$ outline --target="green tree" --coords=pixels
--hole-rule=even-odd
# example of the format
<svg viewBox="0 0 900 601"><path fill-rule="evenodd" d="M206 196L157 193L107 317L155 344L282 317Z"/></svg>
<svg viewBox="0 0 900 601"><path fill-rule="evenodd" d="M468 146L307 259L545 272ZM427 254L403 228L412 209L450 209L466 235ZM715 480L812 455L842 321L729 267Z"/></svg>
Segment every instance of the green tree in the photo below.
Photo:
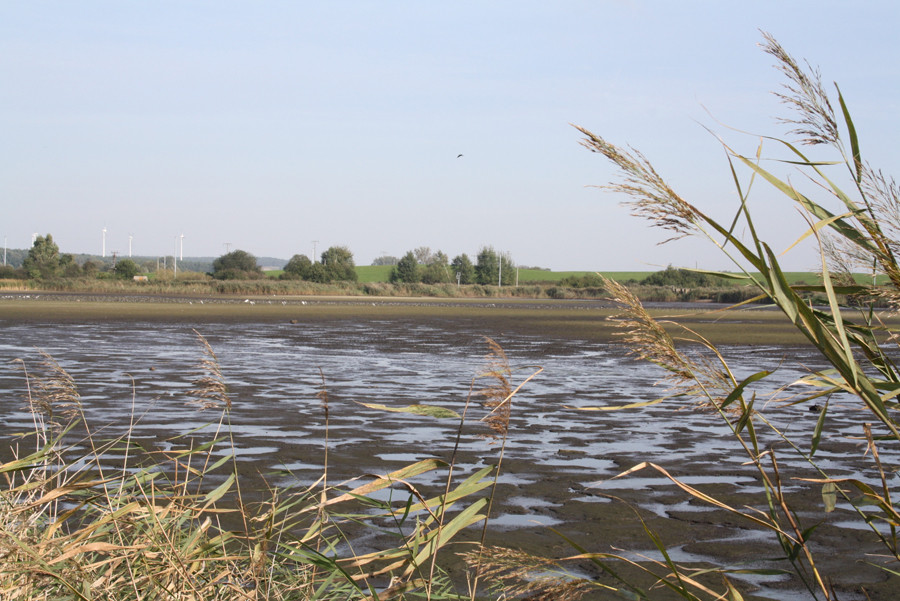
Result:
<svg viewBox="0 0 900 601"><path fill-rule="evenodd" d="M420 281L418 263L415 255L413 251L409 251L400 259L395 267L391 270L390 279L390 283L414 283Z"/></svg>
<svg viewBox="0 0 900 601"><path fill-rule="evenodd" d="M321 263L316 262L311 264L305 276L305 280L316 283L325 283L329 281L329 275L324 265Z"/></svg>
<svg viewBox="0 0 900 601"><path fill-rule="evenodd" d="M59 249L53 240L50 233L45 236L37 236L23 263L23 268L29 277L35 279L48 279L56 277L60 274L60 258Z"/></svg>
<svg viewBox="0 0 900 601"><path fill-rule="evenodd" d="M681 268L673 268L670 264L665 270L656 272L648 276L641 281L641 284L657 286L673 286L681 288L691 288L715 286L717 283L716 278L704 273L689 270Z"/></svg>
<svg viewBox="0 0 900 601"><path fill-rule="evenodd" d="M117 262L113 270L116 275L117 276L123 279L132 279L140 273L140 267L132 259L126 258Z"/></svg>
<svg viewBox="0 0 900 601"><path fill-rule="evenodd" d="M213 261L213 271L212 276L217 279L255 279L263 276L262 271L253 255L242 250L236 250L219 257Z"/></svg>
<svg viewBox="0 0 900 601"><path fill-rule="evenodd" d="M82 271L85 276L90 277L96 277L98 273L100 268L97 262L91 260L87 260L82 266Z"/></svg>
<svg viewBox="0 0 900 601"><path fill-rule="evenodd" d="M422 271L421 280L425 283L432 284L449 282L451 278L448 266L448 256L440 250L430 256L428 263Z"/></svg>
<svg viewBox="0 0 900 601"><path fill-rule="evenodd" d="M322 253L321 258L321 262L325 267L328 281L358 281L358 276L356 271L352 253L346 246L332 246Z"/></svg>
<svg viewBox="0 0 900 601"><path fill-rule="evenodd" d="M467 254L464 253L454 258L450 265L451 271L451 277L460 284L471 284L475 282L475 269L473 264Z"/></svg>
<svg viewBox="0 0 900 601"><path fill-rule="evenodd" d="M285 279L308 279L308 273L313 262L305 255L299 254L295 254L284 267L284 272L282 276Z"/></svg>
<svg viewBox="0 0 900 601"><path fill-rule="evenodd" d="M83 271L80 265L75 260L74 255L67 253L60 256L60 269L63 277L70 278L76 278L83 275Z"/></svg>
<svg viewBox="0 0 900 601"><path fill-rule="evenodd" d="M511 285L515 283L515 268L511 259L508 254L501 254L494 250L493 247L482 247L476 258L475 273L475 282L482 285L496 285L501 282L504 285Z"/></svg>
<svg viewBox="0 0 900 601"><path fill-rule="evenodd" d="M16 268L11 265L7 264L8 265L0 265L0 279L21 279L24 274L21 269Z"/></svg>

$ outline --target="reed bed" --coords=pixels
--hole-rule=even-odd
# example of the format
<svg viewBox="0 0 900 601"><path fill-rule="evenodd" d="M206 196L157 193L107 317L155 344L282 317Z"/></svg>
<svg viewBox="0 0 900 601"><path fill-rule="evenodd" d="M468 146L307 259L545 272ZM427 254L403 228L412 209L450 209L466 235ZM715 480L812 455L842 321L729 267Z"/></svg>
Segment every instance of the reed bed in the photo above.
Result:
<svg viewBox="0 0 900 601"><path fill-rule="evenodd" d="M207 429L175 435L165 449L146 448L130 437L139 415L124 434L109 438L86 422L76 382L47 353L39 366L20 364L26 377L26 407L33 419L33 433L21 436L10 448L11 458L0 465L4 485L0 491L0 596L4 599L153 600L286 599L460 599L437 557L467 528L486 522L500 466L487 466L461 477L454 472L455 454L447 461L425 459L384 474L361 475L353 482L331 483L328 477L328 436L323 441L325 458L320 479L308 487L267 487L250 491L239 476L230 421L231 403L227 382L212 347L198 334L202 354L193 388L184 400L212 418ZM457 419L461 438L467 413L482 416L494 434L504 436L514 395L539 369L515 386L512 371L498 344L489 341L489 367L474 380L464 414L423 404L405 408L377 408L420 415L428 419ZM327 423L330 408L325 374L318 397ZM422 485L421 476L438 474L445 484L435 491ZM485 388L475 389L481 377L490 380Z"/></svg>

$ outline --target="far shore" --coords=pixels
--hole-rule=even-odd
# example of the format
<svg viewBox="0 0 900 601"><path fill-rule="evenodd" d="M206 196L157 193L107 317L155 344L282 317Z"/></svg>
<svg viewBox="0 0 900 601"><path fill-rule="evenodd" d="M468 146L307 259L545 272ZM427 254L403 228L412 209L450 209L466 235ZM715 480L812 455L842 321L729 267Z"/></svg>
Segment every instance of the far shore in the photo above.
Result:
<svg viewBox="0 0 900 601"><path fill-rule="evenodd" d="M160 296L113 294L32 292L0 294L0 321L78 323L97 321L169 321L202 324L212 322L288 322L300 324L306 321L347 320L406 320L411 322L455 320L477 324L489 336L522 334L592 340L615 340L618 330L609 319L618 311L610 301L526 299L425 298L337 296ZM668 329L676 337L691 337L681 326L689 328L717 344L805 344L804 340L780 311L762 307L728 310L726 306L703 303L648 304L648 308L654 317L677 322Z"/></svg>

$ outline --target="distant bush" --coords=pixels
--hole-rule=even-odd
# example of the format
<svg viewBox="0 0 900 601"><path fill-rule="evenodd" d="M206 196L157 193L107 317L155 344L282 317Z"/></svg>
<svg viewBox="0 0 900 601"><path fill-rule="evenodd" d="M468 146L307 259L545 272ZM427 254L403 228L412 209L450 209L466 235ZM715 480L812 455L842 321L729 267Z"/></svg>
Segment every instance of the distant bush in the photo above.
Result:
<svg viewBox="0 0 900 601"><path fill-rule="evenodd" d="M699 272L681 268L674 268L671 265L664 270L654 273L644 279L639 283L649 286L673 286L679 288L694 288L720 286L724 284L724 280Z"/></svg>
<svg viewBox="0 0 900 601"><path fill-rule="evenodd" d="M23 271L15 268L10 265L4 265L0 267L0 279L22 279L26 276Z"/></svg>
<svg viewBox="0 0 900 601"><path fill-rule="evenodd" d="M212 276L219 280L244 280L265 277L254 256L247 252L239 249L218 257L213 262L213 269Z"/></svg>
<svg viewBox="0 0 900 601"><path fill-rule="evenodd" d="M602 287L602 278L597 274L586 274L582 276L569 276L564 278L559 281L559 285L562 286L574 288L598 288Z"/></svg>

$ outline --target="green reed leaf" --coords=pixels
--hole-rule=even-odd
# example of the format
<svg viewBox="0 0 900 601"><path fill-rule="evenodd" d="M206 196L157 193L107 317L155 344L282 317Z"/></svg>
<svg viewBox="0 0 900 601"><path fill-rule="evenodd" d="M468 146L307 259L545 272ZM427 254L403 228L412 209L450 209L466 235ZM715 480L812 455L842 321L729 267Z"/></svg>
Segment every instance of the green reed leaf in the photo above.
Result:
<svg viewBox="0 0 900 601"><path fill-rule="evenodd" d="M740 434L748 424L754 412L755 396L753 397L743 410L738 421L734 427L735 434Z"/></svg>
<svg viewBox="0 0 900 601"><path fill-rule="evenodd" d="M838 93L838 98L844 120L848 130L854 163L856 180L858 184L862 179L862 165L860 148L857 133L843 96L837 83L834 83Z"/></svg>
<svg viewBox="0 0 900 601"><path fill-rule="evenodd" d="M744 390L747 386L768 376L773 372L770 371L760 371L746 378L736 387L732 391L721 404L720 408L724 409L725 408L737 399L742 396Z"/></svg>
<svg viewBox="0 0 900 601"><path fill-rule="evenodd" d="M220 499L231 487L234 484L236 477L235 473L231 473L227 479L215 489L206 495L204 499L205 503L204 507L208 507Z"/></svg>
<svg viewBox="0 0 900 601"><path fill-rule="evenodd" d="M446 408L436 406L421 404L410 405L403 407L392 407L382 404L357 402L359 404L368 408L383 411L399 413L406 413L427 416L442 419L450 418L451 419L459 419L462 417L456 412Z"/></svg>
<svg viewBox="0 0 900 601"><path fill-rule="evenodd" d="M819 446L828 408L828 402L826 401L825 405L822 407L814 430L811 444L810 457L814 456L815 453Z"/></svg>
<svg viewBox="0 0 900 601"><path fill-rule="evenodd" d="M753 170L758 173L767 181L784 194L797 202L818 219L832 219L835 215L799 192L792 186L775 176L752 161L744 157L738 156L740 160ZM836 219L829 224L831 228L835 230L842 236L853 242L865 250L877 256L881 256L880 250L872 244L868 238L854 227L842 219Z"/></svg>

